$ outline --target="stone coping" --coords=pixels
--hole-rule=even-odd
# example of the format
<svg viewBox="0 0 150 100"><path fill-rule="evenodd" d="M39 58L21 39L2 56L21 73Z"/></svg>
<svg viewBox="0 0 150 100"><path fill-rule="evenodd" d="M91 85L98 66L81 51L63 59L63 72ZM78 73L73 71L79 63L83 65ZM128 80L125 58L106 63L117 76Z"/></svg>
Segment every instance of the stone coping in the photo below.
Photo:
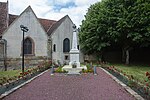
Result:
<svg viewBox="0 0 150 100"><path fill-rule="evenodd" d="M107 71L101 67L100 66L101 69L109 75L110 75L113 80L114 80L123 87L126 91L132 95L138 100L145 100L145 99L133 90L125 84L119 80L114 76Z"/></svg>
<svg viewBox="0 0 150 100"><path fill-rule="evenodd" d="M6 96L12 93L18 89L22 87L30 82L38 77L42 75L49 70L49 69L45 71L32 78L25 82L21 84L16 87L12 88L11 90L7 91L4 93L0 95L0 100Z"/></svg>

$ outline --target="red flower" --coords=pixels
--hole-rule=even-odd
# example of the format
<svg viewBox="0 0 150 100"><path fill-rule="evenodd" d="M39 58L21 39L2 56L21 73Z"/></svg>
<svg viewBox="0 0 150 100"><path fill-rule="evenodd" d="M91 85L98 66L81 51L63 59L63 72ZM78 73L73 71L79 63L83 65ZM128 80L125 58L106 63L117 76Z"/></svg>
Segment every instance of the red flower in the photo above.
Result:
<svg viewBox="0 0 150 100"><path fill-rule="evenodd" d="M146 90L146 88L144 87L145 92Z"/></svg>
<svg viewBox="0 0 150 100"><path fill-rule="evenodd" d="M23 75L22 71L20 74L21 75Z"/></svg>
<svg viewBox="0 0 150 100"><path fill-rule="evenodd" d="M21 76L18 76L18 78L21 78Z"/></svg>
<svg viewBox="0 0 150 100"><path fill-rule="evenodd" d="M149 76L150 75L149 72L146 72L146 76Z"/></svg>
<svg viewBox="0 0 150 100"><path fill-rule="evenodd" d="M146 82L146 86L149 86L148 82L147 84Z"/></svg>

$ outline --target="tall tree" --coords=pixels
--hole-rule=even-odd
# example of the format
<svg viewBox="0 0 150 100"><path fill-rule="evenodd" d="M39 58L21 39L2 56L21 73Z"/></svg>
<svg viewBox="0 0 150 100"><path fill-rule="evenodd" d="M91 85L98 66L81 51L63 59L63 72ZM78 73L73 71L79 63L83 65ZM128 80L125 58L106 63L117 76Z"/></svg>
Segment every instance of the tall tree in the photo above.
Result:
<svg viewBox="0 0 150 100"><path fill-rule="evenodd" d="M79 35L80 39L81 46L86 52L91 53L96 52L96 53L104 51L105 47L112 45L115 43L119 44L122 48L123 55L122 57L126 64L129 64L129 51L133 49L135 45L144 46L148 46L150 43L150 0L101 0L103 1L97 3L93 5L89 8L87 13L85 16L85 20L82 21L81 30Z"/></svg>
<svg viewBox="0 0 150 100"><path fill-rule="evenodd" d="M105 13L105 7L103 7L103 3L99 3L101 2L97 3L93 5L91 5L91 6L88 10L87 14L85 16L85 20L82 21L82 24L80 29L79 36L81 46L86 54L91 54L96 53L97 55L101 55L101 58L103 58L103 52L105 47L110 46L110 44L109 35L108 37L106 33L107 29L107 27L106 29L108 22L106 20L107 16L103 13Z"/></svg>
<svg viewBox="0 0 150 100"><path fill-rule="evenodd" d="M107 7L108 11L108 12L113 13L113 17L116 17L117 20L113 23L117 23L116 27L112 26L113 29L119 33L117 39L118 43L121 44L123 55L122 57L126 64L129 64L129 55L130 50L132 50L136 45L143 46L148 46L150 42L150 29L149 31L150 25L150 1L148 0L107 0L105 3ZM113 33L113 30L109 30L110 34Z"/></svg>

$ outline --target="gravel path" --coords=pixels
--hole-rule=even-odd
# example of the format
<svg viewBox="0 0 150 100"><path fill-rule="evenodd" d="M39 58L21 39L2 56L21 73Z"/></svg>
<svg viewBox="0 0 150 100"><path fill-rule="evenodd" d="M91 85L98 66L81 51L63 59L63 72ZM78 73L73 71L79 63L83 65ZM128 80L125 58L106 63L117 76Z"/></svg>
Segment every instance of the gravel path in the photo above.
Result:
<svg viewBox="0 0 150 100"><path fill-rule="evenodd" d="M67 76L59 74L53 75L55 76L50 76L50 71L49 71L45 73L41 76L34 80L30 83L21 88L3 99L4 100L134 100L136 99L132 96L123 88L112 79L112 78L99 68L97 70L98 75L96 76L95 76L92 74L88 74L77 76L71 75L73 76Z"/></svg>

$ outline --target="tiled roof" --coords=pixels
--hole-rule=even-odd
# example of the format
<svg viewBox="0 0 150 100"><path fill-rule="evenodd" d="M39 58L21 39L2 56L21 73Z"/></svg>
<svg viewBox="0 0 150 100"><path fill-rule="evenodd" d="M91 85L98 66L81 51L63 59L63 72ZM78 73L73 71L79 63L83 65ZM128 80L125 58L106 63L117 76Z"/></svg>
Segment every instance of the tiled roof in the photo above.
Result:
<svg viewBox="0 0 150 100"><path fill-rule="evenodd" d="M53 24L54 24L58 21L51 20L39 18L38 17L39 21L45 30L47 32L49 28L51 28ZM13 15L9 14L9 25L19 16L17 15Z"/></svg>
<svg viewBox="0 0 150 100"><path fill-rule="evenodd" d="M9 14L9 26L18 16L19 15L15 15Z"/></svg>
<svg viewBox="0 0 150 100"><path fill-rule="evenodd" d="M44 19L39 18L39 20L41 24L42 26L43 24L43 28L45 29L46 33L50 27L51 28L53 24L55 24L57 21L52 20Z"/></svg>
<svg viewBox="0 0 150 100"><path fill-rule="evenodd" d="M4 3L5 2L0 2L0 35L3 34L1 33L5 31L3 30L6 30L8 26L9 25L18 17L20 16L18 15L16 15L8 14L8 2ZM39 18L38 19L41 24L45 30L45 33L46 31L48 35L51 35L61 24L66 18L67 17L69 16L67 15L65 16L58 21L45 19Z"/></svg>
<svg viewBox="0 0 150 100"><path fill-rule="evenodd" d="M69 16L67 15L65 16L58 21L48 30L47 34L50 35L57 29L66 18L67 17Z"/></svg>
<svg viewBox="0 0 150 100"><path fill-rule="evenodd" d="M8 22L6 21L8 21L7 17L8 18L7 16L8 12L8 3L4 2L0 2L0 36L4 30L7 29L8 24L7 26Z"/></svg>

